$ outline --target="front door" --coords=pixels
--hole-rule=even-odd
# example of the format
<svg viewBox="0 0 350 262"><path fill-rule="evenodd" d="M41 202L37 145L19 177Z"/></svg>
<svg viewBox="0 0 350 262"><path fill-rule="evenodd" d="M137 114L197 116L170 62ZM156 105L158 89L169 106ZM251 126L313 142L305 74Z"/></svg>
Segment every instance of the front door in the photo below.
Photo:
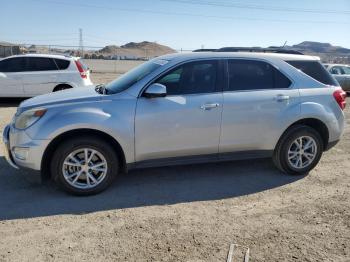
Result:
<svg viewBox="0 0 350 262"><path fill-rule="evenodd" d="M222 77L221 62L217 60L201 61L191 62L181 65L162 76L154 82L165 85L167 89L167 93L166 97L153 98L147 98L142 96L138 99L135 120L135 154L136 161L141 161L153 159L168 158L212 154L218 154L223 97L221 90Z"/></svg>

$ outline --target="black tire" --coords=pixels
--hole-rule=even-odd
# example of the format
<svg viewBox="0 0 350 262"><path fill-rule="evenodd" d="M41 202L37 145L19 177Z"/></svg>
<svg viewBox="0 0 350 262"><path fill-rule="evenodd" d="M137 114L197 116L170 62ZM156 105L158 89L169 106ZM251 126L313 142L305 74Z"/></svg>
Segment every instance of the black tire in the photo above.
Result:
<svg viewBox="0 0 350 262"><path fill-rule="evenodd" d="M55 87L53 91L53 92L62 91L67 89L71 89L73 87L69 85L59 85Z"/></svg>
<svg viewBox="0 0 350 262"><path fill-rule="evenodd" d="M109 186L110 186L117 175L119 171L119 164L118 157L113 147L103 140L97 137L91 136L84 136L70 139L66 141L57 148L53 155L51 162L51 173L54 180L62 189L71 194L78 195L93 195L99 193L104 190ZM63 173L64 163L69 154L75 151L79 150L84 148L88 148L96 151L103 156L107 163L107 173L106 171L104 177L94 188L80 188L72 186L65 178Z"/></svg>
<svg viewBox="0 0 350 262"><path fill-rule="evenodd" d="M274 151L273 160L277 168L283 172L292 175L301 175L306 174L314 168L318 163L321 157L324 150L324 144L322 138L318 132L314 129L308 126L302 125L296 125L288 129L282 137L278 143ZM294 168L288 159L288 153L289 149L294 141L300 137L311 137L315 141L316 145L316 149L315 156L311 162L306 166L302 168Z"/></svg>

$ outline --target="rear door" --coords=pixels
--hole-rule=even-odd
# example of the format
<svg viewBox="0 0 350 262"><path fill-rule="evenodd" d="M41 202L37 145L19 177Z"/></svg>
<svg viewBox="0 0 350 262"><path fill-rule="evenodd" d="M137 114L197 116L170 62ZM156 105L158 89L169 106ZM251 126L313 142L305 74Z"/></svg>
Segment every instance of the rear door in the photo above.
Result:
<svg viewBox="0 0 350 262"><path fill-rule="evenodd" d="M22 75L24 70L24 66L25 60L23 57L16 57L12 58L5 59L0 61L0 95L1 97L24 96L24 93L22 81Z"/></svg>
<svg viewBox="0 0 350 262"><path fill-rule="evenodd" d="M54 88L58 82L58 70L57 66L52 58L40 57L26 57L26 72L23 73L23 86L25 94L29 96L33 96L47 93L52 92Z"/></svg>
<svg viewBox="0 0 350 262"><path fill-rule="evenodd" d="M224 93L224 107L222 117L222 126L219 152L224 153L241 151L272 150L277 139L275 138L280 136L281 127L290 114L296 115L300 113L298 105L299 95L298 89L292 89L292 82L272 65L264 61L241 59L227 59L228 83Z"/></svg>
<svg viewBox="0 0 350 262"><path fill-rule="evenodd" d="M142 96L138 99L135 120L135 141L136 161L141 161L153 159L179 157L210 154L218 154L223 97L222 94L222 78L223 70L220 60L206 60L204 61L189 62L175 68L162 76L154 82L167 86L167 93L166 97L154 98L147 98Z"/></svg>

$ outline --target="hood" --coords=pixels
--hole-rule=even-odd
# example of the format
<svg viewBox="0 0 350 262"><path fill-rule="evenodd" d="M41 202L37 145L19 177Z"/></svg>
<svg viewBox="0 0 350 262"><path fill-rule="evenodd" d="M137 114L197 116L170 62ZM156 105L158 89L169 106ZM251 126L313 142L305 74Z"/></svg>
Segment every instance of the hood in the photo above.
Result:
<svg viewBox="0 0 350 262"><path fill-rule="evenodd" d="M81 88L74 88L42 95L31 98L26 100L21 103L19 107L23 109L27 109L37 107L53 106L55 105L80 102L88 102L100 100L103 96L95 91L93 87L85 87Z"/></svg>

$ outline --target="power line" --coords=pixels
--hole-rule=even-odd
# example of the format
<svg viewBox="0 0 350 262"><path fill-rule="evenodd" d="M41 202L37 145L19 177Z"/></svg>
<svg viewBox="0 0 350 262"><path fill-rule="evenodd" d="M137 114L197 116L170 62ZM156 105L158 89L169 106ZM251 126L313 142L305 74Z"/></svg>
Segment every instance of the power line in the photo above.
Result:
<svg viewBox="0 0 350 262"><path fill-rule="evenodd" d="M161 0L159 1L170 2L181 3L185 4L198 5L215 6L222 7L228 7L244 9L252 9L268 11L289 12L295 12L312 13L335 14L340 14L349 15L350 11L346 10L333 10L315 9L295 8L283 7L271 6L261 5L251 4L231 3L227 3L211 1L201 2L190 0Z"/></svg>
<svg viewBox="0 0 350 262"><path fill-rule="evenodd" d="M259 21L269 22L288 23L299 23L304 24L308 23L313 24L339 24L346 25L350 24L350 23L341 21L327 21L321 20L317 21L313 20L298 20L276 19L261 18L247 17L239 17L225 16L207 15L188 13L173 12L161 11L157 11L141 9L127 8L119 8L107 6L103 6L88 4L82 4L84 3L76 4L70 3L57 1L53 1L47 0L48 1L35 0L31 0L33 1L49 3L67 6L73 7L71 6L83 7L88 8L103 9L111 11L129 12L136 13L134 12L142 13L146 13L162 15L182 16L197 17L210 18L217 19L236 20Z"/></svg>

